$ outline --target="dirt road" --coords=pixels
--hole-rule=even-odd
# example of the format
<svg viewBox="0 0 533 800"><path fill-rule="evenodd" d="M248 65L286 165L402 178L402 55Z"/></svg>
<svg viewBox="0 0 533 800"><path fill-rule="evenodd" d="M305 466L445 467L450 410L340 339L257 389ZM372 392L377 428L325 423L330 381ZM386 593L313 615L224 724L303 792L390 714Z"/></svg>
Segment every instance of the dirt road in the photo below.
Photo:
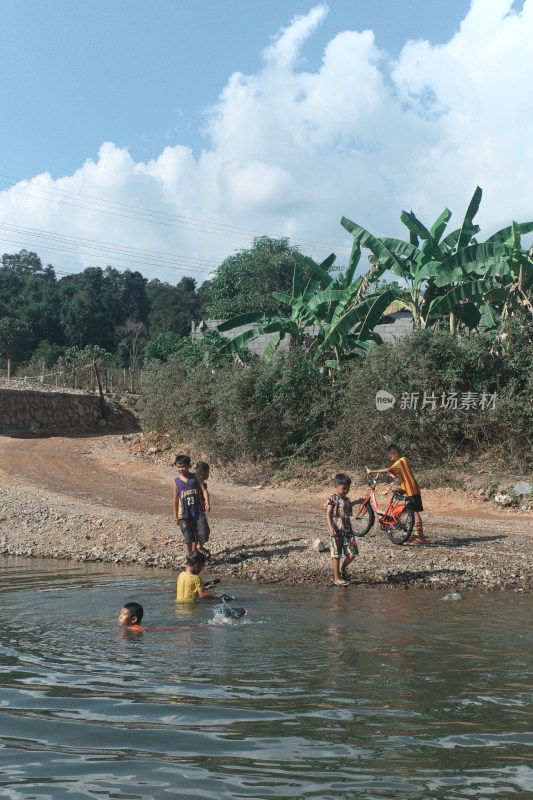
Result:
<svg viewBox="0 0 533 800"><path fill-rule="evenodd" d="M183 545L171 513L171 489L174 470L169 464L153 463L133 456L121 436L46 437L42 436L0 437L0 553L8 554L96 560L177 568L183 561ZM435 490L424 492L426 526L432 541L431 547L392 546L381 531L371 533L361 541L353 577L366 585L385 584L453 589L500 588L528 591L533 585L532 527L533 515L501 511L457 490ZM330 580L330 559L312 547L318 536L325 540L324 509L327 485L312 491L299 488L265 488L241 486L219 480L215 474L209 484L212 498L212 570L221 575L295 584L327 584Z"/></svg>

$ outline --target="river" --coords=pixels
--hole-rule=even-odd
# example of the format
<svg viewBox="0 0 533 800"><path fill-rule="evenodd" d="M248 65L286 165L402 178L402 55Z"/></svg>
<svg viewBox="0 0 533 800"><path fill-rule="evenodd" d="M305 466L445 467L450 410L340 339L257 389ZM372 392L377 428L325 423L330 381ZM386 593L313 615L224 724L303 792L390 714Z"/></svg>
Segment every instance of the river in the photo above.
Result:
<svg viewBox="0 0 533 800"><path fill-rule="evenodd" d="M385 798L454 800L461 798L533 797L533 596L503 593L466 595L462 601L442 600L444 592L358 588L310 591L244 583L224 585L250 613L244 620L218 624L208 603L184 610L174 603L175 576L168 571L4 558L1 562L0 705L0 791L8 800L101 798L129 799L182 797L223 800ZM181 630L128 633L115 623L121 606L132 599L145 605L145 625L179 625Z"/></svg>

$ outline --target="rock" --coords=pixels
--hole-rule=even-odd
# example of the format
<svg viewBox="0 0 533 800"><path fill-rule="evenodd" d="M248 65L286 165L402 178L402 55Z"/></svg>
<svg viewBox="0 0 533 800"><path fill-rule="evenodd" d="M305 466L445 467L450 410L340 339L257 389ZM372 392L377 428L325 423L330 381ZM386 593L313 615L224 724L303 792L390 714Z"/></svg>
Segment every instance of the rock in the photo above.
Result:
<svg viewBox="0 0 533 800"><path fill-rule="evenodd" d="M326 552L329 548L327 544L323 542L324 541L319 538L313 542L312 549L317 551L321 553Z"/></svg>
<svg viewBox="0 0 533 800"><path fill-rule="evenodd" d="M522 497L529 497L533 490L533 484L526 481L520 481L513 486L513 491L517 496Z"/></svg>
<svg viewBox="0 0 533 800"><path fill-rule="evenodd" d="M508 494L505 493L495 494L494 501L504 507L512 505L512 497Z"/></svg>
<svg viewBox="0 0 533 800"><path fill-rule="evenodd" d="M463 599L463 597L460 593L456 592L452 592L454 593L449 593L445 595L442 599L442 600L447 601L459 601Z"/></svg>

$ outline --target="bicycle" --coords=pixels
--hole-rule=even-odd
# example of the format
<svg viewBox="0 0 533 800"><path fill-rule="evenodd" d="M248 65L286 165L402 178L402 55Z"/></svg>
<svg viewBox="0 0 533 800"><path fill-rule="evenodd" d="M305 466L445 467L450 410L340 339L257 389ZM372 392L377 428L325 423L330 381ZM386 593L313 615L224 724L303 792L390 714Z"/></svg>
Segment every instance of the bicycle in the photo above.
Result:
<svg viewBox="0 0 533 800"><path fill-rule="evenodd" d="M393 491L386 509L382 512L379 508L375 490L378 480L378 476L367 476L367 482L371 488L367 497L353 501L354 514L351 520L354 534L359 537L363 537L371 530L375 523L376 515L378 516L380 529L386 532L391 542L397 545L401 545L408 541L412 533L414 525L414 513L398 491Z"/></svg>

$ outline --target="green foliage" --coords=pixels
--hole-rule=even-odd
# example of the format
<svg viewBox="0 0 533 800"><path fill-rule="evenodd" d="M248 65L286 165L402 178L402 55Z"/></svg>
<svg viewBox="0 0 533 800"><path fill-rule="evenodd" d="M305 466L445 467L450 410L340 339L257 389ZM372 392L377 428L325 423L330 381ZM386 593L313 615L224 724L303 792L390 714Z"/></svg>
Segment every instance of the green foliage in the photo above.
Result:
<svg viewBox="0 0 533 800"><path fill-rule="evenodd" d="M497 482L494 478L492 474L489 474L482 489L484 497L490 500L493 500L495 496L499 491L499 486Z"/></svg>
<svg viewBox="0 0 533 800"><path fill-rule="evenodd" d="M182 345L183 337L176 333L171 331L167 331L158 334L148 342L145 349L144 356L146 361L155 360L162 362L166 362L172 354L177 353Z"/></svg>
<svg viewBox="0 0 533 800"><path fill-rule="evenodd" d="M28 325L21 321L11 317L4 317L0 319L0 358L5 363L8 359L15 363L24 359L30 350L31 333Z"/></svg>
<svg viewBox="0 0 533 800"><path fill-rule="evenodd" d="M327 386L311 361L294 352L288 352L272 362L253 361L244 367L232 364L216 369L208 368L202 363L193 368L185 363L179 354L172 355L164 365L152 361L146 370L144 391L141 400L141 411L144 428L169 432L176 441L193 441L207 451L229 460L280 457L297 454L311 456L319 452L323 438L327 436L332 417L329 401L333 390Z"/></svg>
<svg viewBox="0 0 533 800"><path fill-rule="evenodd" d="M442 239L452 213L446 208L429 230L412 212L402 212L401 219L409 231L409 242L397 239L375 237L359 225L344 217L340 222L354 237L355 241L372 252L375 262L401 278L405 284L400 296L390 310L406 309L412 313L415 329L436 325L444 318L448 318L451 332L456 332L460 323L471 329L477 328L483 317L488 327L495 327L497 316L504 317L519 307L533 316L531 289L533 285L533 260L531 251L527 253L521 249L520 235L533 230L533 223L515 223L480 244L476 239L479 229L474 220L481 202L482 190L477 187L469 204L460 229L455 230Z"/></svg>
<svg viewBox="0 0 533 800"><path fill-rule="evenodd" d="M155 279L146 284L146 293L150 309L148 319L151 338L163 333L171 333L182 337L191 333L191 322L201 320L202 308L202 299L196 288L196 280L186 277L181 279L177 285L173 286Z"/></svg>
<svg viewBox="0 0 533 800"><path fill-rule="evenodd" d="M31 363L35 365L44 363L45 367L49 368L56 364L63 354L65 349L61 346L43 339L38 345L32 353Z"/></svg>
<svg viewBox="0 0 533 800"><path fill-rule="evenodd" d="M533 376L530 366L533 361L533 347L525 331L517 332L514 341L508 340L510 349L519 360L515 363L509 354L496 351L491 336L453 336L443 331L419 331L393 345L386 345L373 351L361 365L353 369L345 383L345 405L332 438L340 454L357 464L383 461L383 447L392 440L427 464L447 463L457 455L478 454L487 450L511 463L524 464L531 460L533 436L533 404L529 401L533 390ZM478 395L496 393L496 408L492 410L421 409L424 392L435 395L440 407L443 394L472 392ZM389 392L396 397L396 405L390 410L381 413L375 409L375 395L380 388ZM416 411L400 407L401 397L413 393L419 396L419 407Z"/></svg>
<svg viewBox="0 0 533 800"><path fill-rule="evenodd" d="M277 291L272 292L272 296L288 309L285 315L270 315L263 311L238 315L217 326L220 332L230 331L242 326L251 325L250 329L236 336L226 344L225 349L228 353L235 352L257 338L266 334L272 334L271 340L264 354L264 358L270 359L282 340L289 336L291 345L315 360L333 370L339 370L345 360L353 357L356 352L369 350L372 342L380 340L374 333L374 328L382 318L387 308L398 295L398 291L392 287L369 295L367 290L378 278L382 270L371 268L370 272L354 280L354 275L360 256L360 247L355 241L347 272L333 277L330 272L336 257L332 253L321 265L309 258L299 257L294 268L292 291L291 295Z"/></svg>
<svg viewBox="0 0 533 800"><path fill-rule="evenodd" d="M373 349L331 384L312 358L292 349L269 361L255 360L244 366L230 364L220 367L186 360L186 351L172 355L165 363L151 362L148 367L141 404L143 428L169 433L175 440L193 445L216 457L232 461L276 458L288 472L287 460L296 456L313 460L332 461L353 468L386 463L385 446L394 440L418 463L446 470L451 459L489 452L493 460L523 466L533 462L533 371L533 345L531 331L512 323L499 350L489 335L452 335L444 331L419 331L393 345ZM452 392L496 393L496 408L483 410L407 409L399 407L402 394L418 393L421 406L424 392L433 393L439 401ZM393 409L385 412L376 411L375 398L377 390L386 389L398 399Z"/></svg>
<svg viewBox="0 0 533 800"><path fill-rule="evenodd" d="M208 315L213 319L227 319L241 314L260 311L271 315L285 312L284 306L271 295L273 289L283 292L291 292L295 263L300 254L297 247L292 246L287 238L277 239L262 236L255 239L251 248L242 250L225 259L217 269L213 278L204 285L206 297Z"/></svg>

